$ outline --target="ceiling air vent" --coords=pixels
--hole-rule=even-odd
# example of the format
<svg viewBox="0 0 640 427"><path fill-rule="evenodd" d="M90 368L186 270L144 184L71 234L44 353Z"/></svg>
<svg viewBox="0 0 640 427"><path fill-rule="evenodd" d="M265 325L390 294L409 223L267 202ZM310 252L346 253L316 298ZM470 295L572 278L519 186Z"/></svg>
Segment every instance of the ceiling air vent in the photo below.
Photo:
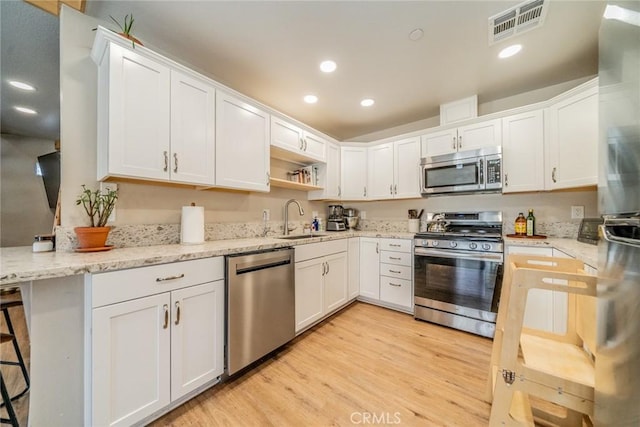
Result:
<svg viewBox="0 0 640 427"><path fill-rule="evenodd" d="M542 25L546 16L548 0L534 0L524 2L489 18L489 45L493 44L511 37L533 29Z"/></svg>

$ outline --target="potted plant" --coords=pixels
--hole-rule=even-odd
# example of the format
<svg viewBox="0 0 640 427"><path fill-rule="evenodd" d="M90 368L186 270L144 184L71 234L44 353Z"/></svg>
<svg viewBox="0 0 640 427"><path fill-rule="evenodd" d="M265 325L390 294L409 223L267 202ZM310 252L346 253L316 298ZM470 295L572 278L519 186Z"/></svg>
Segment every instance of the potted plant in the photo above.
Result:
<svg viewBox="0 0 640 427"><path fill-rule="evenodd" d="M123 25L110 15L110 18L117 24L121 31L118 34L132 41L133 48L135 48L135 44L144 45L138 39L131 34L131 31L134 20L133 14L129 15L127 14L124 19Z"/></svg>
<svg viewBox="0 0 640 427"><path fill-rule="evenodd" d="M82 187L83 190L78 197L76 201L76 205L82 205L90 220L90 226L86 227L75 227L74 230L78 239L78 249L87 250L95 249L104 250L107 238L111 227L106 226L109 217L113 211L118 197L117 191L112 190L108 190L104 192L98 189L93 191L89 189L83 184Z"/></svg>

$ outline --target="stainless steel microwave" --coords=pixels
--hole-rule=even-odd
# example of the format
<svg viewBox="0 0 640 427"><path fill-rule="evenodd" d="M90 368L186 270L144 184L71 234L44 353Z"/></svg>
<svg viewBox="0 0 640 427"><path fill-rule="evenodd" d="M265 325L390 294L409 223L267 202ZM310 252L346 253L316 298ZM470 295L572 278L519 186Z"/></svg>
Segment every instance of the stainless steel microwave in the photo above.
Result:
<svg viewBox="0 0 640 427"><path fill-rule="evenodd" d="M502 189L502 158L501 147L497 146L436 156L421 158L421 192L423 196L441 195L455 193L489 192L498 194Z"/></svg>

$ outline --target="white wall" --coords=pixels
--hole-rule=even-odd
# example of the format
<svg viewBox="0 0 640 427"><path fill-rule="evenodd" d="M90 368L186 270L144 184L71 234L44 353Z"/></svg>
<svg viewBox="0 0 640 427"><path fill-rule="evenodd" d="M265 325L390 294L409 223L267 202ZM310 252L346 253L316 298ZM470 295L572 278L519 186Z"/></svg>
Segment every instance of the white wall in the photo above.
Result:
<svg viewBox="0 0 640 427"><path fill-rule="evenodd" d="M6 134L1 134L0 171L0 247L31 245L36 234L51 234L53 223L53 212L49 207L42 177L35 175L35 167L38 156L50 153L55 151L54 141Z"/></svg>

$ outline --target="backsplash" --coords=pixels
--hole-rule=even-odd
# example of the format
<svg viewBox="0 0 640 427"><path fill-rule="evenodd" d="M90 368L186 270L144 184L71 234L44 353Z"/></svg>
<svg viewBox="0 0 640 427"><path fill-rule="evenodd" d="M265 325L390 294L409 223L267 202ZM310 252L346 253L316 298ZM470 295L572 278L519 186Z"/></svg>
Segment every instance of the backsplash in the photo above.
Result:
<svg viewBox="0 0 640 427"><path fill-rule="evenodd" d="M150 224L148 225L121 225L113 226L106 244L118 247L140 247L180 243L180 224ZM265 237L265 223L261 221L256 222L226 223L210 223L205 225L205 240L210 241L242 238ZM576 238L579 227L579 222L548 222L538 221L536 225L536 233L546 235L550 237ZM361 220L357 229L364 231L397 232L408 232L408 221L404 219L367 219ZM56 230L56 251L71 252L78 245L73 227L63 227L59 226ZM266 225L266 236L273 236L283 234L283 221L268 221ZM290 221L290 225L294 226L293 234L300 234L306 221ZM514 223L510 221L504 225L504 234L514 234ZM426 221L421 220L420 231L426 231Z"/></svg>

